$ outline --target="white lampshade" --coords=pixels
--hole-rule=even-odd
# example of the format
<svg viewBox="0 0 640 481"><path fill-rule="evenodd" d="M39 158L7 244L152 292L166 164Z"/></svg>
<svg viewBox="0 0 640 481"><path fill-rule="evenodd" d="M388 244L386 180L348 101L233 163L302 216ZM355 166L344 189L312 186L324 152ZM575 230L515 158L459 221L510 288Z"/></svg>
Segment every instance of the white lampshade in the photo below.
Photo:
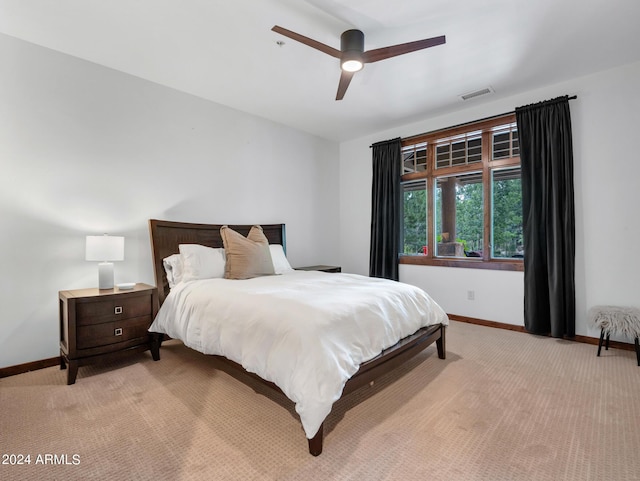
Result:
<svg viewBox="0 0 640 481"><path fill-rule="evenodd" d="M120 261L124 260L124 237L120 236L110 236L106 235L100 236L86 236L86 261Z"/></svg>
<svg viewBox="0 0 640 481"><path fill-rule="evenodd" d="M120 261L124 260L124 237L120 236L110 236L106 235L100 236L86 236L86 261L102 261L99 265L99 289L112 289L114 286L113 264L108 261Z"/></svg>

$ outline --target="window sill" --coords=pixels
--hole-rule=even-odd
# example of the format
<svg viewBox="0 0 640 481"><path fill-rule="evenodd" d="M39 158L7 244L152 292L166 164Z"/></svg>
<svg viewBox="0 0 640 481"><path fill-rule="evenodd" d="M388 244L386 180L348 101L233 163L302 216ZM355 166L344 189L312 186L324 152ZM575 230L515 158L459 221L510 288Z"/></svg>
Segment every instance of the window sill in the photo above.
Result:
<svg viewBox="0 0 640 481"><path fill-rule="evenodd" d="M464 259L448 258L438 258L422 255L400 255L399 260L399 264L421 265L447 267L484 269L496 270L515 271L524 272L524 264L522 260L514 260L500 259L485 261L487 260L468 258Z"/></svg>

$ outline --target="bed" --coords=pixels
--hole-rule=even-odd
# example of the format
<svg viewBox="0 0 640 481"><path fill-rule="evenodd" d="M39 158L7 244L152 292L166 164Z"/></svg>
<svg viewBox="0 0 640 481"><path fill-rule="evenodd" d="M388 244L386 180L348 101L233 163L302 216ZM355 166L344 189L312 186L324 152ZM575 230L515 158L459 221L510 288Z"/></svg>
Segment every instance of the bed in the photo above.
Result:
<svg viewBox="0 0 640 481"><path fill-rule="evenodd" d="M206 354L212 355L282 393L294 402L307 438L309 451L314 456L321 454L323 447L323 421L337 399L373 381L422 351L435 342L439 359L445 359L445 332L448 321L446 314L426 293L406 284L354 275L298 271L288 268L276 275L262 276L240 281L219 278L195 280L174 285L168 279L164 260L178 253L182 244L222 248L221 225L186 223L151 219L149 223L154 267L160 310L150 329L152 358L159 361L162 340L167 337L179 339L188 346ZM282 253L286 252L285 224L261 225L261 229L272 248L281 246ZM252 225L229 225L228 228L244 236L252 232ZM394 318L378 331L368 330L378 317ZM398 299L405 299L400 307L402 315L388 314ZM393 299L389 305L377 303L388 295ZM293 365L296 369L282 374L283 365ZM324 355L325 348L334 350ZM296 356L296 362L286 361Z"/></svg>

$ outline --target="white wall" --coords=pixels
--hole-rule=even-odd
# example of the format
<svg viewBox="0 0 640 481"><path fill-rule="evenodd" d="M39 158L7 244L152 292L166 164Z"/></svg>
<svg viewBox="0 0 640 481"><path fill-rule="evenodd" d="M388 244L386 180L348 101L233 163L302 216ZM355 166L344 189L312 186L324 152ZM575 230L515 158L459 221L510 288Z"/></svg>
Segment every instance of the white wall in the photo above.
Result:
<svg viewBox="0 0 640 481"><path fill-rule="evenodd" d="M573 130L575 175L576 229L576 332L580 335L599 336L587 326L588 307L601 304L640 306L639 288L640 257L636 253L640 239L640 217L637 212L638 181L640 174L637 141L640 122L640 62L497 101L489 99L470 101L468 109L403 126L340 144L340 190L341 198L340 241L342 266L345 271L368 274L370 218L371 152L369 147L372 143L397 137L406 137L511 111L516 107L566 94L577 94L578 99L570 102ZM420 286L429 292L449 313L523 326L523 273L407 265L400 265L400 280ZM475 301L467 301L467 290L475 290Z"/></svg>
<svg viewBox="0 0 640 481"><path fill-rule="evenodd" d="M2 269L0 280L0 368L58 355L58 290L97 286L97 265L84 261L84 236L105 233L125 236L125 260L115 265L115 282L136 281L154 284L147 224L149 218L214 223L287 223L288 256L293 266L338 262L339 150L337 144L109 69L0 34L0 168L0 202Z"/></svg>

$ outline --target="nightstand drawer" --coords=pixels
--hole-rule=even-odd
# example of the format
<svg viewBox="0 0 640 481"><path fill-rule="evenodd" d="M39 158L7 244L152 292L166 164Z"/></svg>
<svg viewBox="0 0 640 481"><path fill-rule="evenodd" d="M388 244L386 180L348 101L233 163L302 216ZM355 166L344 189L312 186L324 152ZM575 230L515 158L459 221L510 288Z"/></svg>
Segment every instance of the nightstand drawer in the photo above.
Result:
<svg viewBox="0 0 640 481"><path fill-rule="evenodd" d="M104 300L92 302L78 302L76 306L76 321L77 325L84 325L102 323L112 320L127 319L151 315L152 308L151 301L151 296L144 298L139 296L112 300Z"/></svg>
<svg viewBox="0 0 640 481"><path fill-rule="evenodd" d="M138 338L145 338L148 334L148 328L151 322L150 315L131 319L79 326L77 329L77 349L86 349L100 346L104 346Z"/></svg>

